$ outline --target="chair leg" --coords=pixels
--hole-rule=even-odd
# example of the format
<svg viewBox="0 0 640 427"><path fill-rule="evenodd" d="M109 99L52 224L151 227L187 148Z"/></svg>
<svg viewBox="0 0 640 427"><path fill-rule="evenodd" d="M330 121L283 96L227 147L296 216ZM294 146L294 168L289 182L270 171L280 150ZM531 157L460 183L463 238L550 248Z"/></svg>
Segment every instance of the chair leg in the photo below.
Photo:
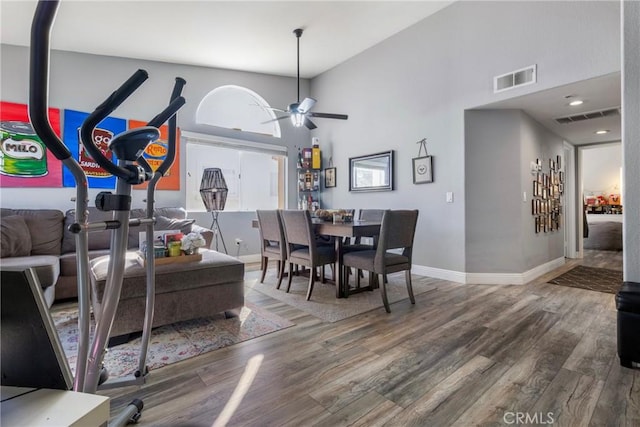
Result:
<svg viewBox="0 0 640 427"><path fill-rule="evenodd" d="M349 273L350 267L344 266L342 266L342 270L338 273L342 275L342 281L344 282L344 286L348 291L349 287L349 279L350 275Z"/></svg>
<svg viewBox="0 0 640 427"><path fill-rule="evenodd" d="M277 289L280 289L281 284L283 280L285 269L285 262L283 261L279 261L279 276L277 285ZM289 273L289 276L291 276L291 273Z"/></svg>
<svg viewBox="0 0 640 427"><path fill-rule="evenodd" d="M307 301L309 301L313 290L314 282L314 278L315 274L313 272L316 270L314 269L310 270L312 271L309 277L309 281L308 290L306 298Z"/></svg>
<svg viewBox="0 0 640 427"><path fill-rule="evenodd" d="M391 313L390 307L387 296L386 289L386 284L383 277L379 280L381 287L381 292L384 306L387 313Z"/></svg>
<svg viewBox="0 0 640 427"><path fill-rule="evenodd" d="M288 276L288 283L287 287L286 292L289 293L292 281L293 273L293 263L289 263Z"/></svg>
<svg viewBox="0 0 640 427"><path fill-rule="evenodd" d="M369 272L369 280L372 289L376 289L379 288L378 279L378 275L373 273L374 272Z"/></svg>
<svg viewBox="0 0 640 427"><path fill-rule="evenodd" d="M268 264L268 258L266 257L262 257L262 273L260 281L260 283L263 283L265 278Z"/></svg>
<svg viewBox="0 0 640 427"><path fill-rule="evenodd" d="M412 304L415 304L415 299L412 287L411 272L410 270L406 270L405 273L405 278L408 292L410 300Z"/></svg>
<svg viewBox="0 0 640 427"><path fill-rule="evenodd" d="M325 270L325 265L323 265L319 268L321 269L320 277L321 283L326 283Z"/></svg>
<svg viewBox="0 0 640 427"><path fill-rule="evenodd" d="M363 274L361 269L359 269L357 270L356 279L356 288L360 288L361 282L361 277Z"/></svg>

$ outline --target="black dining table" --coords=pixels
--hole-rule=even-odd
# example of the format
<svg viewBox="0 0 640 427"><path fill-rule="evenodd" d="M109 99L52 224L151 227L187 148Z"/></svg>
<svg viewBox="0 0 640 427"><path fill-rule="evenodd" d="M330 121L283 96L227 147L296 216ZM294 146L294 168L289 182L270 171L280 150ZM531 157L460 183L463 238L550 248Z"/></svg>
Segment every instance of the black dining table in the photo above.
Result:
<svg viewBox="0 0 640 427"><path fill-rule="evenodd" d="M336 287L336 298L347 298L350 294L359 292L370 289L370 287L359 288L351 290L347 285L346 277L342 269L343 242L344 238L365 237L373 237L380 234L381 221L374 221L354 220L351 222L345 222L335 223L331 221L325 221L318 218L312 218L312 222L314 226L316 234L335 238L336 266L334 274L334 280ZM252 224L253 228L258 228L259 226L257 219L253 219Z"/></svg>
<svg viewBox="0 0 640 427"><path fill-rule="evenodd" d="M380 221L373 221L353 220L352 222L334 223L330 221L324 221L314 217L312 221L315 227L316 234L335 237L336 267L335 275L336 289L336 298L346 298L352 293L361 292L359 291L369 289L368 287L351 290L347 285L346 276L342 270L343 242L344 238L364 237L371 237L379 235L381 223Z"/></svg>

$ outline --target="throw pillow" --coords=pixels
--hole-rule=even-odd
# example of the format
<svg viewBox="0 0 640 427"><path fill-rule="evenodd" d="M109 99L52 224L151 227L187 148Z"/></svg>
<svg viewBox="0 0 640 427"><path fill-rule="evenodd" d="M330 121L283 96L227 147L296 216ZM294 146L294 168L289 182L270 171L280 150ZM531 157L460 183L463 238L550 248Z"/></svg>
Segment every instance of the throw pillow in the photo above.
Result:
<svg viewBox="0 0 640 427"><path fill-rule="evenodd" d="M195 219L183 219L169 218L164 216L158 215L156 218L155 230L180 230L181 233L186 234L190 233L192 229L192 225L195 223Z"/></svg>
<svg viewBox="0 0 640 427"><path fill-rule="evenodd" d="M32 248L31 236L26 223L23 217L18 215L3 216L0 223L1 233L1 247L0 254L1 258L8 257L30 256Z"/></svg>

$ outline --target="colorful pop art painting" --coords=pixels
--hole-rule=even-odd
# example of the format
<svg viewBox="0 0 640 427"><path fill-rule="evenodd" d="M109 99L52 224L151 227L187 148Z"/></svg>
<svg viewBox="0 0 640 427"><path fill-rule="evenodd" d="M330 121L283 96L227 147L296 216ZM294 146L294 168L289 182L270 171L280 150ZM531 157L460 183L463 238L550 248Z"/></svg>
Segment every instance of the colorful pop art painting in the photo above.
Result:
<svg viewBox="0 0 640 427"><path fill-rule="evenodd" d="M0 131L1 135L0 158L0 187L62 187L62 163L51 152L34 132L29 120L27 105L8 102L0 102ZM51 108L48 112L51 125L56 134L60 136L60 110Z"/></svg>
<svg viewBox="0 0 640 427"><path fill-rule="evenodd" d="M64 141L73 156L79 163L86 174L89 188L115 189L116 183L116 178L98 165L84 148L81 143L79 135L80 128L83 122L89 114L88 113L71 110L64 110ZM116 158L108 148L108 144L114 136L126 130L126 120L117 118L107 117L96 128L93 133L94 142L108 159L117 162ZM63 185L66 187L75 187L75 181L71 172L65 166L63 174Z"/></svg>
<svg viewBox="0 0 640 427"><path fill-rule="evenodd" d="M149 145L143 155L154 171L159 167L166 157L168 150L168 126L164 125L159 128L160 132L160 139L156 142ZM176 139L176 152L175 159L171 167L159 181L156 187L159 190L180 190L180 150L179 129ZM129 129L147 126L146 122L134 120L129 120ZM143 189L147 187L147 182L134 187L134 189Z"/></svg>

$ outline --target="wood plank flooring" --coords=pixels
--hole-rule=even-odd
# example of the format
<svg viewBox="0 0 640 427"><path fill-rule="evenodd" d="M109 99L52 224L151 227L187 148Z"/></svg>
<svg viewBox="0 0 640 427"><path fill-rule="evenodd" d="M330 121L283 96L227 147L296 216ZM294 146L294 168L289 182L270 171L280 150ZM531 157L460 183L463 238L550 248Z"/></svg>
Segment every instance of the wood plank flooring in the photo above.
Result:
<svg viewBox="0 0 640 427"><path fill-rule="evenodd" d="M583 261L573 261L525 286L462 285L439 280L435 291L416 296L415 306L404 300L392 305L390 315L383 308L330 324L261 294L252 293L251 302L291 320L296 326L153 371L144 386L110 390L112 415L135 397L145 400L140 426L449 426L542 425L567 426L640 426L640 372L619 367L616 351L616 317L614 295L552 285L545 282ZM609 268L618 264L615 254L592 253L585 258L584 264ZM518 413L530 416L528 423L515 423Z"/></svg>

